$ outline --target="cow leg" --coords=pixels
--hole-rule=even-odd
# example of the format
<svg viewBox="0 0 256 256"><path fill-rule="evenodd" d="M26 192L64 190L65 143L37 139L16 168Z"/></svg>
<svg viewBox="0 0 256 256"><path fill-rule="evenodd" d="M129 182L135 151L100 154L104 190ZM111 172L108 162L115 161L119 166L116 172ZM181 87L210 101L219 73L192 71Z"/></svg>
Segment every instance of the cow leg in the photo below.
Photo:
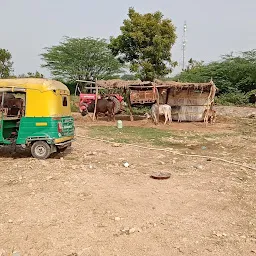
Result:
<svg viewBox="0 0 256 256"><path fill-rule="evenodd" d="M209 112L207 109L205 112L204 121L206 127L208 123L209 114Z"/></svg>
<svg viewBox="0 0 256 256"><path fill-rule="evenodd" d="M112 111L112 115L111 116L113 121L115 122L115 113L114 108L113 106L111 113Z"/></svg>
<svg viewBox="0 0 256 256"><path fill-rule="evenodd" d="M168 115L169 114L165 113L165 120L164 125L166 125L167 121L169 118L168 119Z"/></svg>
<svg viewBox="0 0 256 256"><path fill-rule="evenodd" d="M181 122L180 112L179 114L178 112L178 122Z"/></svg>
<svg viewBox="0 0 256 256"><path fill-rule="evenodd" d="M212 115L210 118L210 123L213 124L214 118Z"/></svg>
<svg viewBox="0 0 256 256"><path fill-rule="evenodd" d="M152 117L153 121L155 124L156 126L156 117L155 113L152 113Z"/></svg>
<svg viewBox="0 0 256 256"><path fill-rule="evenodd" d="M113 120L113 115L112 111L109 111L108 114L108 120L111 121Z"/></svg>
<svg viewBox="0 0 256 256"><path fill-rule="evenodd" d="M153 115L153 119L156 126L157 124L157 122L156 117L157 116Z"/></svg>
<svg viewBox="0 0 256 256"><path fill-rule="evenodd" d="M155 119L154 122L156 126L158 123L157 117L155 115Z"/></svg>
<svg viewBox="0 0 256 256"><path fill-rule="evenodd" d="M169 118L169 122L172 123L172 117L171 112L168 114Z"/></svg>

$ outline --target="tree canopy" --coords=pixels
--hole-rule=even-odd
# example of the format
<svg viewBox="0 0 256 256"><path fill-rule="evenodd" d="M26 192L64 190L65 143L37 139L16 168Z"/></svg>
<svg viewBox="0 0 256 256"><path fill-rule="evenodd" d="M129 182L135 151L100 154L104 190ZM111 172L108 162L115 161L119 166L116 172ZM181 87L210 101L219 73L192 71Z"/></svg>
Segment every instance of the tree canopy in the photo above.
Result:
<svg viewBox="0 0 256 256"><path fill-rule="evenodd" d="M216 85L220 90L221 93L236 92L241 92L246 93L252 90L256 89L256 50L251 50L236 55L230 54L222 56L221 60L216 62L212 62L208 64L204 64L201 62L195 62L189 63L188 69L182 72L173 79L183 82L207 82L212 78Z"/></svg>
<svg viewBox="0 0 256 256"><path fill-rule="evenodd" d="M172 68L178 63L171 61L171 49L176 40L175 27L170 19L163 19L163 14L160 12L141 14L137 12L131 7L128 14L129 18L124 20L123 25L120 27L121 33L118 37L110 39L110 48L115 56L119 57L120 62L125 63L129 63L131 72L136 73L141 80L153 80L154 78L163 77L172 72Z"/></svg>
<svg viewBox="0 0 256 256"><path fill-rule="evenodd" d="M44 75L37 71L35 73L31 72L29 72L26 74L22 74L17 77L22 78L44 78Z"/></svg>
<svg viewBox="0 0 256 256"><path fill-rule="evenodd" d="M10 52L8 50L0 48L0 78L6 78L10 77L11 71L12 73L12 68L13 62L11 60L12 56Z"/></svg>
<svg viewBox="0 0 256 256"><path fill-rule="evenodd" d="M42 58L45 63L41 66L48 68L55 77L68 80L73 81L81 79L85 80L96 79L94 78L102 79L113 76L120 73L121 65L117 59L112 54L105 39L94 39L90 37L84 38L70 38L66 37L59 45L54 46L45 48L46 52L41 54Z"/></svg>

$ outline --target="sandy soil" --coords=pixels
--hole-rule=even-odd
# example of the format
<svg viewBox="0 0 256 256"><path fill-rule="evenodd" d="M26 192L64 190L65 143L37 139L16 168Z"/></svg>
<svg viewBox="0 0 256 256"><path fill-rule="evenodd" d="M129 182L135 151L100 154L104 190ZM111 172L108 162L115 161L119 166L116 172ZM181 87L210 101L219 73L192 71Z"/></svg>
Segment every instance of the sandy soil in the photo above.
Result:
<svg viewBox="0 0 256 256"><path fill-rule="evenodd" d="M250 169L205 158L190 157L131 146L111 144L86 138L92 123L75 115L77 128L76 132L80 137L74 143L70 152L42 161L31 158L26 152L13 155L11 149L1 150L0 185L0 255L9 255L13 251L17 251L21 255L93 256L100 255L150 255L201 255L205 256L234 255L256 255L256 172ZM203 124L195 123L173 124L167 127L160 125L158 129L172 129L184 136L181 142L184 148L174 148L174 152L215 156L249 165L256 168L255 154L256 150L255 138L249 133L240 133L238 129L243 121L220 116L216 125L205 128ZM211 137L204 141L206 149L202 151L201 144L197 141L186 141L186 132L222 134L222 136ZM170 172L171 178L166 180L154 180L149 176L156 171ZM123 125L132 125L154 127L151 123L142 120L132 123L125 121ZM115 125L104 121L98 121L97 125ZM123 165L125 160L131 165L127 169Z"/></svg>

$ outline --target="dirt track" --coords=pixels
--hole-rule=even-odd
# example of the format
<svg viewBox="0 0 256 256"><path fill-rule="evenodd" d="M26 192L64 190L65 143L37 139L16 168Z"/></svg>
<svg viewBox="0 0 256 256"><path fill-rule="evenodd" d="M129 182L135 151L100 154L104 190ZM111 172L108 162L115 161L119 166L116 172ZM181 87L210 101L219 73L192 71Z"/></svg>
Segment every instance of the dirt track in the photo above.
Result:
<svg viewBox="0 0 256 256"><path fill-rule="evenodd" d="M256 255L256 189L255 185L256 179L255 171L213 160L181 156L169 153L123 145L111 144L79 137L73 145L72 152L44 161L35 160L22 153L16 157L4 151L1 156L0 177L0 256L2 250L8 253L15 249L22 255L94 256L99 255L204 255ZM160 125L159 129L173 129L178 133L181 147L173 147L174 152L193 154L202 154L218 156L228 160L238 161L256 168L255 123L247 120L246 129L242 132L240 128L242 120L238 122L234 119L220 118L217 124L206 129L202 124L173 124L167 128ZM77 135L85 136L89 134L92 124L76 117ZM161 181L151 179L150 175L156 171L171 172L171 179ZM214 134L202 142L198 136L204 136L205 132ZM140 121L135 124L151 128L151 124ZM192 129L196 137L190 140L188 136ZM129 169L123 166L124 161L130 162ZM100 120L97 125L106 123ZM207 146L203 151L201 145Z"/></svg>

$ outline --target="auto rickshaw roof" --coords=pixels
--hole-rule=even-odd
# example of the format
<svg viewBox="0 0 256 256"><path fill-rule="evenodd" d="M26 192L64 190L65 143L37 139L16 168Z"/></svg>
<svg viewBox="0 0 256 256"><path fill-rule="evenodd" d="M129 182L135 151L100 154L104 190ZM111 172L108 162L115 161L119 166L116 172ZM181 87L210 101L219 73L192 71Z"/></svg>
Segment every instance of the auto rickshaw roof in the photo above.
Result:
<svg viewBox="0 0 256 256"><path fill-rule="evenodd" d="M59 90L63 90L68 91L68 90L67 86L60 82L55 80L39 78L17 78L15 79L0 79L0 88L17 88L32 89L36 89L42 91Z"/></svg>

